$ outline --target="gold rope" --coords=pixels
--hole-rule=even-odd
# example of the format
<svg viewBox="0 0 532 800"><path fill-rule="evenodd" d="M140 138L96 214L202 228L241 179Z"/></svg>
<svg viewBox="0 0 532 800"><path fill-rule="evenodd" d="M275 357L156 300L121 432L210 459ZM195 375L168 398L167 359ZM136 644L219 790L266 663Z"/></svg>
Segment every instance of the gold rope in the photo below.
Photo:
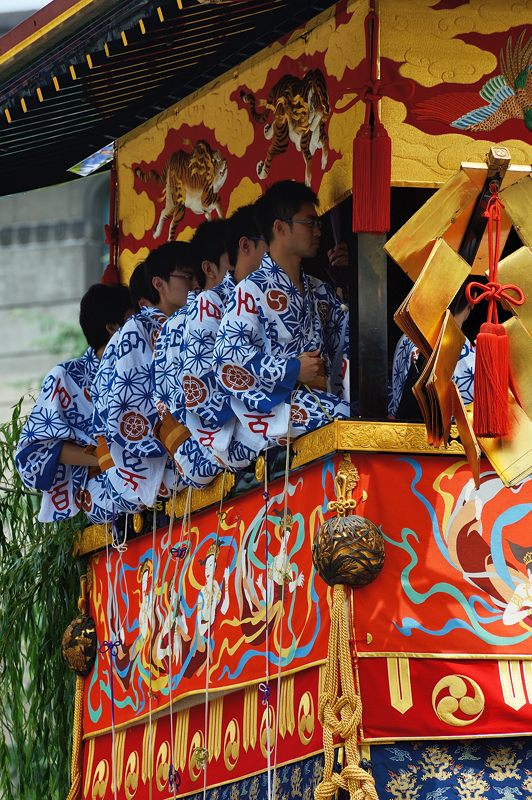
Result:
<svg viewBox="0 0 532 800"><path fill-rule="evenodd" d="M331 614L331 623L324 693L319 696L319 718L323 728L324 753L325 759L323 779L315 789L314 800L328 800L334 796L339 788L347 790L351 800L378 800L373 777L360 766L360 758L358 748L358 730L361 722L362 710L361 701L355 692L346 613L344 585L336 584L333 590L333 604ZM334 737L339 737L344 740L347 765L338 773L333 771L334 763Z"/></svg>
<svg viewBox="0 0 532 800"><path fill-rule="evenodd" d="M73 724L71 771L71 786L66 800L78 800L81 794L82 772L81 756L82 730L83 700L84 679L76 675L75 698Z"/></svg>

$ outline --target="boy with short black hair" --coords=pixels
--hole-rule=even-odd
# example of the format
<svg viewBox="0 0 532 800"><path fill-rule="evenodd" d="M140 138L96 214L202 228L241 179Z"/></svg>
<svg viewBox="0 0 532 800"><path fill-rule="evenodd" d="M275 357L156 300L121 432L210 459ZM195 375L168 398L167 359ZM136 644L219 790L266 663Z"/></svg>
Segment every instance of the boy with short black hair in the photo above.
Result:
<svg viewBox="0 0 532 800"><path fill-rule="evenodd" d="M92 434L93 407L90 396L90 391L105 345L112 334L124 321L132 310L132 304L127 287L97 284L89 288L80 303L80 323L90 348L82 356L57 365L45 378L38 398L22 431L16 453L16 465L23 482L28 488L40 490L43 494L38 520L45 522L61 520L74 516L82 507L93 521L101 521L105 515L104 500L101 476L89 479L89 470L98 468L97 457L85 449L96 444Z"/></svg>
<svg viewBox="0 0 532 800"><path fill-rule="evenodd" d="M338 417L348 417L350 407L342 398L327 390L333 356L344 343L340 341L344 314L332 288L306 275L301 268L302 259L315 256L320 242L321 222L317 214L318 198L308 186L291 181L283 181L271 186L257 203L257 211L269 251L263 258L260 267L238 284L222 319L214 350L214 369L220 385L231 397L232 409L242 426L241 442L253 449L259 450L271 444L283 444L286 439L317 428Z"/></svg>
<svg viewBox="0 0 532 800"><path fill-rule="evenodd" d="M109 466L106 472L109 507L122 512L129 512L152 505L158 495L169 496L174 482L174 469L163 446L154 436L154 427L158 418L153 392L152 356L158 336L166 319L185 303L193 281L190 244L183 242L170 242L151 252L135 271L134 286L137 300L142 303L140 310L129 319L113 342L114 352L106 365L105 386L98 381L98 404L106 407L104 431L102 431L101 446L107 448L106 459Z"/></svg>

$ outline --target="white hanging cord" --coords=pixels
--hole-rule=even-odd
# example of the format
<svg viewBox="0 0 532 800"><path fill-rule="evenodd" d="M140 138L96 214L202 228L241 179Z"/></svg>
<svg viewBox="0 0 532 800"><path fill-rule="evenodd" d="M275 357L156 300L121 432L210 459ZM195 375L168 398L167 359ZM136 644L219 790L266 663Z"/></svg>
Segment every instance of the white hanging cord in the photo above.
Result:
<svg viewBox="0 0 532 800"><path fill-rule="evenodd" d="M174 603L172 597L175 585L179 583L179 577L183 568L184 560L189 550L188 540L185 536L187 522L190 517L190 508L192 487L188 487L181 532L181 541L176 547L171 547L170 552L175 559L174 570L170 586L169 633L169 700L170 722L170 741L171 745L170 762L168 781L169 787L173 794L173 800L177 799L177 791L181 782L181 777L177 770L174 761L175 750L174 733L173 685L173 660L174 652L173 648L175 617ZM171 544L175 512L175 505L177 490L177 474L176 472L172 495L172 503L168 534L168 539ZM181 568L177 569L179 561L181 561ZM179 607L179 597L176 603Z"/></svg>
<svg viewBox="0 0 532 800"><path fill-rule="evenodd" d="M262 696L262 702L266 707L266 738L267 760L267 800L271 800L272 793L271 772L271 749L270 726L270 700L271 688L269 684L269 660L270 656L269 637L269 583L268 579L269 567L269 521L268 517L269 511L268 463L268 452L266 448L265 455L264 488L263 496L265 505L264 513L265 557L265 622L266 628L265 651L265 683L258 686Z"/></svg>
<svg viewBox="0 0 532 800"><path fill-rule="evenodd" d="M288 423L285 462L283 517L281 521L281 527L284 551L283 556L281 578L282 582L281 587L281 608L279 634L279 654L276 687L275 731L274 750L273 781L273 795L272 800L276 800L277 792L277 783L276 778L278 754L279 722L280 697L281 685L282 655L282 647L284 612L284 600L287 577L288 551L288 543L284 544L284 537L286 530L291 528L291 520L288 519L288 490L290 466L290 445L291 423L291 413ZM290 410L292 406L292 395L290 401Z"/></svg>
<svg viewBox="0 0 532 800"><path fill-rule="evenodd" d="M114 800L117 800L117 785L116 732L114 710L114 659L117 653L118 643L116 636L116 628L117 620L112 618L112 614L117 614L117 607L115 595L111 579L111 565L108 535L109 529L108 498L106 492L105 497L105 520L104 524L105 530L106 570L108 593L108 601L111 605L111 610L107 617L108 631L109 639L103 642L99 649L101 654L109 653L109 674L111 709L112 759L112 772L113 792ZM111 523L111 539L113 535L113 526Z"/></svg>
<svg viewBox="0 0 532 800"><path fill-rule="evenodd" d="M156 509L153 507L152 516L152 580L150 596L149 641L149 682L148 695L149 709L148 713L149 735L149 759L148 763L149 777L149 800L152 800L153 794L153 731L152 722L153 706L152 683L153 651L153 633L155 617L155 591L157 576L157 564L155 548L156 548L156 530L157 526L156 513Z"/></svg>
<svg viewBox="0 0 532 800"><path fill-rule="evenodd" d="M214 607L214 615L212 609L212 605L214 601L214 578L218 556L220 529L223 515L222 513L226 475L225 469L223 475L219 508L217 514L218 518L214 550L214 564L209 588L206 583L205 590L206 594L205 603L208 615L207 624L206 653L206 673L204 711L204 748L196 748L196 762L203 767L203 800L206 800L207 792L207 769L209 758L208 744L209 698L210 674L210 663L211 621L214 622L214 618L216 614L217 604Z"/></svg>

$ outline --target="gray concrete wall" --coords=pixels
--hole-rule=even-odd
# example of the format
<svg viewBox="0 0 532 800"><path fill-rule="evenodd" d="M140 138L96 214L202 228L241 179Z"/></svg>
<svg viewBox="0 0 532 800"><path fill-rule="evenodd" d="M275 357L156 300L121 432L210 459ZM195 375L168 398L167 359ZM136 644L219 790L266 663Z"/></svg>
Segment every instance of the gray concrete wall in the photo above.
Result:
<svg viewBox="0 0 532 800"><path fill-rule="evenodd" d="M42 378L50 368L64 358L70 357L75 343L68 335L60 335L64 325L78 331L79 300L88 286L100 280L107 257L103 226L107 219L109 175L104 174L75 180L66 184L0 198L0 421L8 419L12 405L26 391L37 392ZM51 352L50 339L61 339L55 343L61 352Z"/></svg>

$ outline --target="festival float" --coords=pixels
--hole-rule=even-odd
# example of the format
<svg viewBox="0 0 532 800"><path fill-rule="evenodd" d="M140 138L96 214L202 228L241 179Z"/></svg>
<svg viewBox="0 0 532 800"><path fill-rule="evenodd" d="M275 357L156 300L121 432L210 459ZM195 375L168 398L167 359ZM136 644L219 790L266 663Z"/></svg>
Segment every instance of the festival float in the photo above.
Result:
<svg viewBox="0 0 532 800"><path fill-rule="evenodd" d="M530 581L532 488L531 303L531 58L530 19L525 6L447 1L382 0L377 4L353 1L332 3L277 39L117 138L114 146L109 271L124 283L149 250L170 239L188 239L203 219L228 214L259 196L266 184L290 176L313 187L336 240L349 237L352 271L346 299L351 311L350 384L354 415L288 443L281 459L266 453L246 476L223 473L207 489L181 492L115 525L86 527L77 537L74 554L87 560L77 617L65 633L62 648L77 677L70 799L203 798L210 800L334 797L389 799L525 797L532 794L529 736L532 730L532 591ZM387 277L400 265L407 295L391 298L397 323L423 353L427 363L415 388L424 424L387 420ZM465 338L447 308L468 277L474 276L469 302L487 308L479 335L484 387L473 407L465 407L451 377ZM234 15L244 3L202 4L185 0L151 9L161 37L169 20L185 34L196 13Z"/></svg>

